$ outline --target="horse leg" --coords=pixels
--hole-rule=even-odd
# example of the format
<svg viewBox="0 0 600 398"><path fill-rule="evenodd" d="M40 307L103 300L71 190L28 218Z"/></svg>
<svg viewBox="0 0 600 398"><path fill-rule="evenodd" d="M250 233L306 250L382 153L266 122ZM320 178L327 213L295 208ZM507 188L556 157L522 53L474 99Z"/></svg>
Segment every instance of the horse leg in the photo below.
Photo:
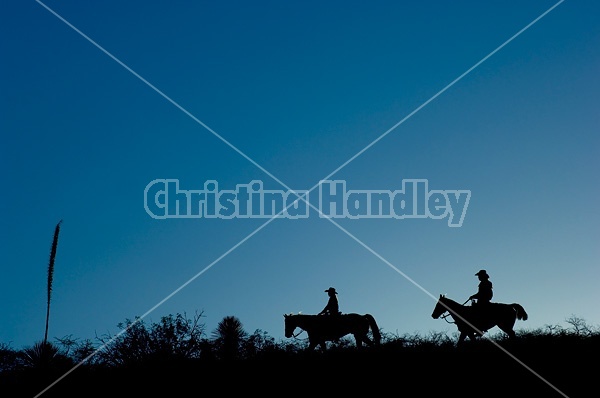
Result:
<svg viewBox="0 0 600 398"><path fill-rule="evenodd" d="M375 344L374 343L366 334L364 335L354 335L356 340L356 344L358 348L363 348L363 342L366 346L371 347Z"/></svg>
<svg viewBox="0 0 600 398"><path fill-rule="evenodd" d="M363 344L363 340L360 335L354 334L354 336L357 348L362 348Z"/></svg>
<svg viewBox="0 0 600 398"><path fill-rule="evenodd" d="M506 333L510 339L512 339L516 338L516 334L512 327L509 325L498 325L500 329Z"/></svg>
<svg viewBox="0 0 600 398"><path fill-rule="evenodd" d="M309 345L307 349L307 351L314 351L319 344L323 344L319 341L314 339L310 339L309 337Z"/></svg>
<svg viewBox="0 0 600 398"><path fill-rule="evenodd" d="M516 336L516 334L513 328L514 328L514 324L516 323L516 318L515 318L511 321L506 323L498 324L498 327L508 335L510 339L514 339Z"/></svg>

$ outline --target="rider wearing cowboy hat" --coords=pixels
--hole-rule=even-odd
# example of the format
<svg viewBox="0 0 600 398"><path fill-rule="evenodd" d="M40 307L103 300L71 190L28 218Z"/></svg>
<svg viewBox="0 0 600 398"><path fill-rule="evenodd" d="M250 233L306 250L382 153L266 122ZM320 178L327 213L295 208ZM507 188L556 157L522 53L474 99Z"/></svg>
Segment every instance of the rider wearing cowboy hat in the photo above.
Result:
<svg viewBox="0 0 600 398"><path fill-rule="evenodd" d="M339 305L335 288L331 287L324 291L329 294L329 299L327 304L325 307L318 315L339 315L340 313L339 309Z"/></svg>
<svg viewBox="0 0 600 398"><path fill-rule="evenodd" d="M486 271L482 269L475 274L479 278L480 282L478 286L478 292L469 297L469 301L475 299L478 301L474 302L478 305L488 304L491 300L493 296L493 287L492 283L489 279L489 276Z"/></svg>

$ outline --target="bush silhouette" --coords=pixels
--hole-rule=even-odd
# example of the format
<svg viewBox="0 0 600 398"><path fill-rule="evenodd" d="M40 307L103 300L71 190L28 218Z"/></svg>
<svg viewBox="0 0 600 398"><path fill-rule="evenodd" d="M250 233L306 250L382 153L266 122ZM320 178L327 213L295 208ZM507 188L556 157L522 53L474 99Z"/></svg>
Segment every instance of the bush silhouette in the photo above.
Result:
<svg viewBox="0 0 600 398"><path fill-rule="evenodd" d="M205 330L205 325L200 322L203 313L196 312L193 318L189 318L184 314L169 315L161 318L159 322L148 325L137 316L134 320L128 319L123 323L117 324L122 331L115 336L108 334L97 338L102 347L97 354L96 363L108 366L133 366L154 361L163 361L194 358L199 358L202 350Z"/></svg>

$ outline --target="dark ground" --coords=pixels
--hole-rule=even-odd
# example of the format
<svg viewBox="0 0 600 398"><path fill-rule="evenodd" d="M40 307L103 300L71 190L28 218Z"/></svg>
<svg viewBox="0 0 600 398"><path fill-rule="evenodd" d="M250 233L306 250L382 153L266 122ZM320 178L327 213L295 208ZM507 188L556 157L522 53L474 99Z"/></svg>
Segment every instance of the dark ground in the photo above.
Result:
<svg viewBox="0 0 600 398"><path fill-rule="evenodd" d="M598 361L600 346L597 338L583 341L571 341L567 344L550 341L521 341L500 343L505 351L485 340L471 343L459 348L449 346L409 348L386 344L378 348L359 351L355 349L333 350L325 352L287 354L281 353L260 359L224 362L224 361L190 360L149 364L135 367L116 369L79 367L40 396L46 398L90 397L191 396L246 394L259 394L267 396L330 395L414 396L427 397L449 396L456 397L567 397L571 398L600 396L600 368ZM30 370L1 375L0 397L34 397L66 372Z"/></svg>

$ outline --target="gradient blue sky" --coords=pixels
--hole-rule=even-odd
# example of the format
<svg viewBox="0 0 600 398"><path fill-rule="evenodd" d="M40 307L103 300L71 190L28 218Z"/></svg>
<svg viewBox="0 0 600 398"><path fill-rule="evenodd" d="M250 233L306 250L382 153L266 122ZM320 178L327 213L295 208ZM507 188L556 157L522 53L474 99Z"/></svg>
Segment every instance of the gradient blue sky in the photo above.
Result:
<svg viewBox="0 0 600 398"><path fill-rule="evenodd" d="M0 302L0 342L20 348L44 339L47 262L55 224L63 220L55 268L49 336L87 338L118 332L117 323L145 314L186 282L194 280L146 316L146 322L158 321L162 315L203 311L207 334L227 315L237 316L249 333L259 329L283 341L283 313L317 313L326 303L328 286L337 288L342 312L372 313L385 333L404 334L455 331L453 326L429 317L440 292L462 303L477 290L476 270L487 268L495 288L494 301L521 303L531 316L518 330L563 324L573 314L595 325L600 325L599 254L600 45L599 2L566 0L334 175L347 182L349 189L398 190L408 178L428 179L431 189L466 189L472 194L462 227L451 229L443 219L336 219L337 223L371 249L373 253L313 211L307 220L276 219L202 273L208 266L267 221L263 219L152 219L144 209L144 188L153 179L174 178L190 189L200 189L205 180L217 180L225 190L258 179L269 189L284 189L274 180L34 0L2 2L0 15L2 140L0 158L3 173ZM553 1L253 2L49 1L43 3L292 189L309 189L557 3Z"/></svg>

